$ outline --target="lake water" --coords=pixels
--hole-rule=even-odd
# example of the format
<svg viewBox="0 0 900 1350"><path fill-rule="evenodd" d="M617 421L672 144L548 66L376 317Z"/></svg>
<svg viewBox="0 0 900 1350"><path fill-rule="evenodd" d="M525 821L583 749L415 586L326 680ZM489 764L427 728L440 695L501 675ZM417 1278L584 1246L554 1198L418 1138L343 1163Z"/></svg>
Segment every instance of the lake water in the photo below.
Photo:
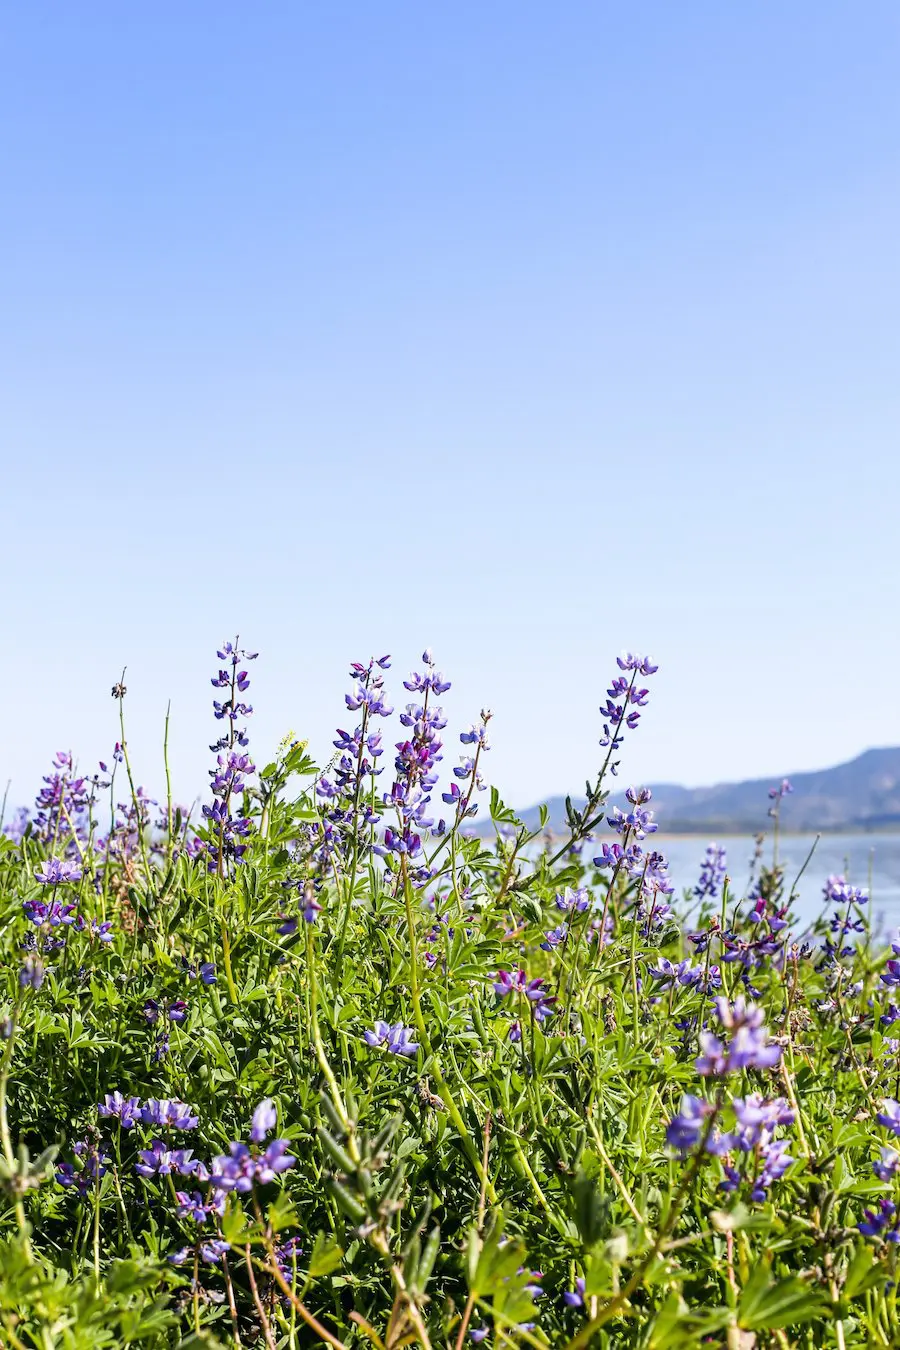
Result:
<svg viewBox="0 0 900 1350"><path fill-rule="evenodd" d="M822 891L827 877L833 873L844 874L853 885L870 888L871 915L874 926L885 932L900 927L900 834L851 834L822 835L797 887L796 911L800 920L812 920L822 909ZM700 836L670 836L654 835L651 843L669 858L669 872L677 894L695 885L708 841ZM719 837L716 842L727 850L728 871L734 895L744 895L755 845L749 837ZM784 864L786 888L791 886L815 842L815 835L787 835L779 841L779 859ZM768 835L764 844L763 863L770 866L772 858L772 840Z"/></svg>

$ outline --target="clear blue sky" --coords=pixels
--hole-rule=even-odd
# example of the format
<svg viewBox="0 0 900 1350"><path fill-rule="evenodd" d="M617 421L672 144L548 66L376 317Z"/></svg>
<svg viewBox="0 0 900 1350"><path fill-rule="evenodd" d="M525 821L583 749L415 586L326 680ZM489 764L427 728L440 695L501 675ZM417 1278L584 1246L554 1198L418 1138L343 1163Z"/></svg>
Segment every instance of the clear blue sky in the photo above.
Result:
<svg viewBox="0 0 900 1350"><path fill-rule="evenodd" d="M293 728L324 754L343 712L346 662L392 651L395 681L429 643L455 685L445 701L453 726L495 709L491 776L515 804L581 785L597 759L598 705L618 650L649 650L660 662L652 701L623 771L629 779L699 782L823 766L900 739L897 524L900 477L900 9L894 1L761 3L339 3L7 3L0 6L0 547L3 563L3 775L23 802L58 746L92 764L117 735L110 685L127 662L129 734L140 779L161 788L160 728L171 695L176 789L186 799L205 788L214 646L237 629L255 649L256 754Z"/></svg>

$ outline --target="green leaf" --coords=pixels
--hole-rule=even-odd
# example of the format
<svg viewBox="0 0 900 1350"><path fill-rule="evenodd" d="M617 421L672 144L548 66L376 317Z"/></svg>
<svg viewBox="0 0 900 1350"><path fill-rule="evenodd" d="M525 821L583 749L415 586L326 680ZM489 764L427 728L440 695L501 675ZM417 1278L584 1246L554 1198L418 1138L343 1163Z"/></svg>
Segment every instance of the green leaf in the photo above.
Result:
<svg viewBox="0 0 900 1350"><path fill-rule="evenodd" d="M222 1220L222 1235L232 1246L245 1245L253 1233L252 1225L248 1224L241 1201L232 1194L229 1198L229 1202Z"/></svg>
<svg viewBox="0 0 900 1350"><path fill-rule="evenodd" d="M590 1248L608 1235L610 1202L601 1194L595 1180L588 1175L583 1168L579 1168L572 1186L575 1222L580 1236L585 1246Z"/></svg>
<svg viewBox="0 0 900 1350"><path fill-rule="evenodd" d="M881 1263L876 1261L873 1250L866 1242L858 1242L848 1268L842 1292L847 1299L851 1299L883 1282L885 1278L885 1271Z"/></svg>
<svg viewBox="0 0 900 1350"><path fill-rule="evenodd" d="M756 1265L750 1280L743 1290L739 1301L738 1320L741 1327L748 1330L773 1330L807 1321L821 1314L825 1306L825 1299L794 1276L773 1282L769 1278L769 1263L764 1261Z"/></svg>
<svg viewBox="0 0 900 1350"><path fill-rule="evenodd" d="M309 1279L317 1279L329 1274L340 1265L343 1258L343 1250L333 1238L319 1232L316 1237L310 1259L308 1273Z"/></svg>

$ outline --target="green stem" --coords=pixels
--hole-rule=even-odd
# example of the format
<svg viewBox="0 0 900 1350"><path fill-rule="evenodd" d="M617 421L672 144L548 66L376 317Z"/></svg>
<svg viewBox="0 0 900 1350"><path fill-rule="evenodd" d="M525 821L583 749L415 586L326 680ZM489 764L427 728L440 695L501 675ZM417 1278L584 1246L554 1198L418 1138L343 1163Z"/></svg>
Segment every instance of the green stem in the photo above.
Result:
<svg viewBox="0 0 900 1350"><path fill-rule="evenodd" d="M17 1177L16 1164L8 1122L7 1105L7 1089L11 1061L19 1024L21 993L13 1008L11 1030L4 1049L2 1063L0 1067L0 1134L4 1157L10 1176L10 1182L14 1187ZM31 1264L32 1256L27 1222L21 1195L15 1194L13 1202L17 1222L27 1260Z"/></svg>
<svg viewBox="0 0 900 1350"><path fill-rule="evenodd" d="M445 1078L440 1060L431 1042L422 1012L419 982L416 932L412 901L412 890L406 867L406 859L404 855L401 859L401 868L410 951L410 986L415 1022L429 1060L439 1094L458 1133L469 1158L492 1203L496 1204L498 1198L491 1177L485 1173L481 1159L463 1119Z"/></svg>
<svg viewBox="0 0 900 1350"><path fill-rule="evenodd" d="M703 1162L707 1143L711 1136L721 1105L721 1096L714 1109L709 1115L704 1132L690 1166L686 1171L673 1198L667 1215L650 1250L637 1267L624 1287L617 1293L585 1324L574 1338L566 1345L565 1350L581 1350L589 1345L595 1332L620 1311L642 1282L645 1275L662 1250L669 1235L675 1227L682 1210L684 1200Z"/></svg>
<svg viewBox="0 0 900 1350"><path fill-rule="evenodd" d="M231 961L231 948L226 921L223 917L220 921L220 931L222 943L222 954L227 986L230 1000L236 1005L239 1001L232 970Z"/></svg>

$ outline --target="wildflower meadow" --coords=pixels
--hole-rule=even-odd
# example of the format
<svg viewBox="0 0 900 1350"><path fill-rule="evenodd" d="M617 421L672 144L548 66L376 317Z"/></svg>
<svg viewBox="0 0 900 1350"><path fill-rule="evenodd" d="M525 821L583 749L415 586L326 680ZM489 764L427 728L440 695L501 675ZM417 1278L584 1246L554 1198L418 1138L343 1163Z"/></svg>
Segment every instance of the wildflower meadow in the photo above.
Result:
<svg viewBox="0 0 900 1350"><path fill-rule="evenodd" d="M250 687L257 653L223 644L211 669L210 784L196 808L150 797L132 773L124 678L112 687L110 757L90 772L57 753L32 810L8 810L0 843L3 973L0 1008L0 1343L13 1348L98 1347L512 1347L875 1347L900 1345L897 1292L900 1059L900 952L872 932L866 891L841 875L829 878L818 922L800 925L793 915L799 878L786 875L777 858L783 783L759 807L767 831L751 881L735 884L724 847L699 843L696 886L675 894L648 789L626 785L629 739L645 734L657 665L628 653L613 664L585 761L593 777L568 805L566 834L527 830L489 784L491 712L452 709L452 689L428 650L404 679L386 656L351 666L330 762L317 767L301 740L266 749L253 743Z"/></svg>

